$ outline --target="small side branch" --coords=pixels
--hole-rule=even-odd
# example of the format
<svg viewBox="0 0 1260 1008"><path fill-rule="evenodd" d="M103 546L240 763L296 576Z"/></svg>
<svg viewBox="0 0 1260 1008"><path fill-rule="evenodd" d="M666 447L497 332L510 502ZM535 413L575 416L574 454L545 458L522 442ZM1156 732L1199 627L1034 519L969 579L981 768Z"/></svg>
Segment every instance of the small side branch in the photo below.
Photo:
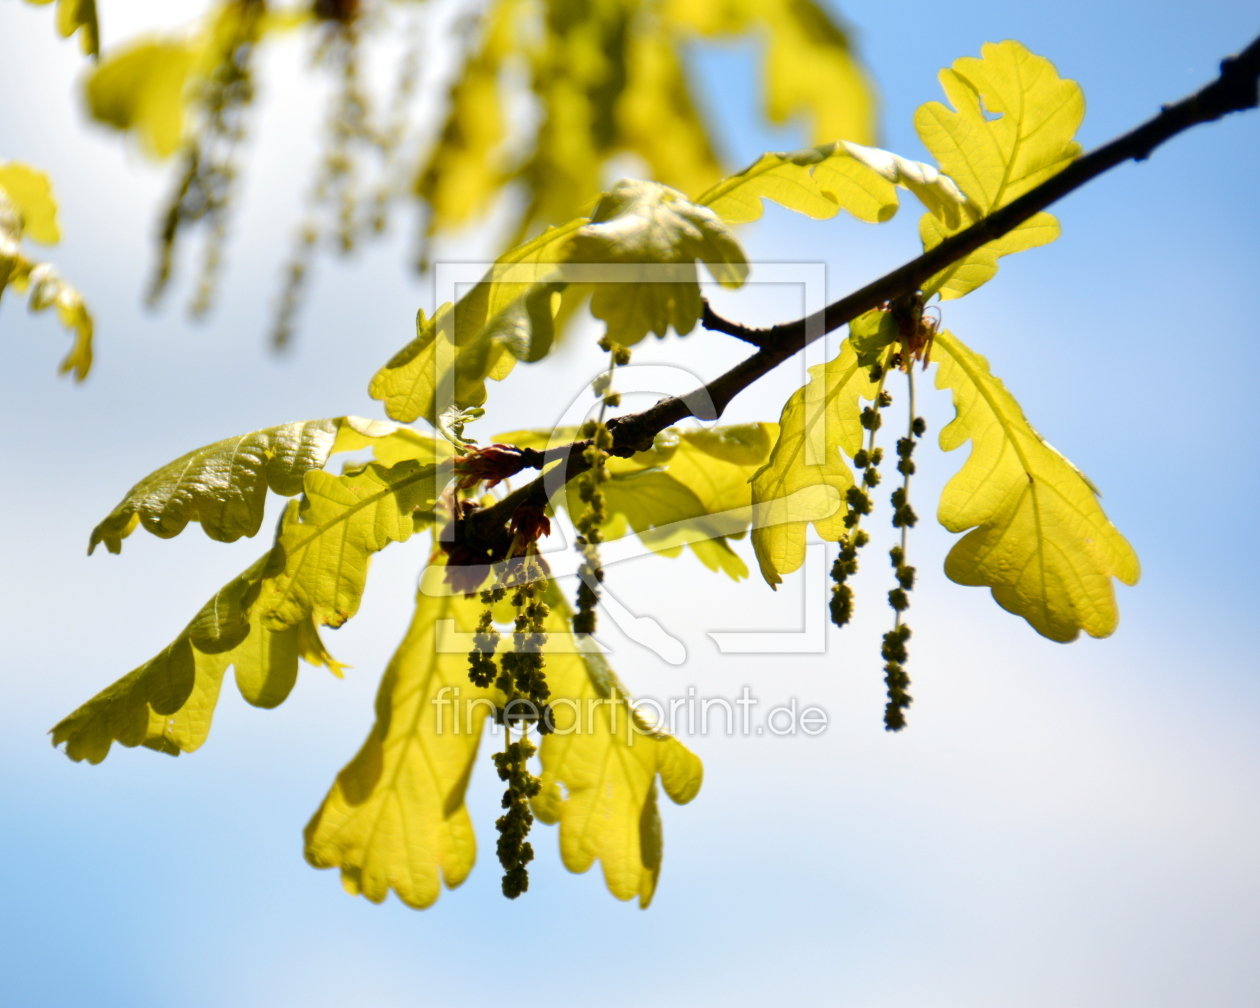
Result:
<svg viewBox="0 0 1260 1008"><path fill-rule="evenodd" d="M728 320L714 312L706 298L703 302L703 310L700 322L703 328L727 334L761 348L772 330L761 328L752 328L739 323Z"/></svg>

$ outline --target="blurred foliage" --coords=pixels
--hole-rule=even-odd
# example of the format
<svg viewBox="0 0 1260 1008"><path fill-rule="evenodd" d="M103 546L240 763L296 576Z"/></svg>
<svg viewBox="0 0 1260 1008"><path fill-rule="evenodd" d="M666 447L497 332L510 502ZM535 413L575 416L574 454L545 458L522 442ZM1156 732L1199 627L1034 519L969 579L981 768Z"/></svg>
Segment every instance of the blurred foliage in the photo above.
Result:
<svg viewBox="0 0 1260 1008"><path fill-rule="evenodd" d="M56 26L60 35L67 38L79 32L80 45L84 53L95 57L99 55L100 33L95 0L56 0ZM45 5L52 2L52 0L26 0L29 4Z"/></svg>
<svg viewBox="0 0 1260 1008"><path fill-rule="evenodd" d="M37 313L53 306L63 327L74 336L72 348L59 367L60 373L73 372L76 382L85 379L92 365L94 322L80 293L63 279L53 265L33 259L23 247L23 239L46 245L58 244L61 237L51 182L45 173L23 163L0 161L0 296L10 287L19 294L26 293L30 310Z"/></svg>
<svg viewBox="0 0 1260 1008"><path fill-rule="evenodd" d="M704 116L685 65L691 46L755 37L764 48L763 112L774 124L800 120L812 140L870 143L875 133L873 92L844 28L813 0L498 0L470 7L444 29L432 7L409 0L362 4L348 0L318 0L309 8L272 9L264 0L220 0L199 21L177 32L137 38L112 48L85 81L88 108L96 120L131 135L142 150L156 158L176 157L181 166L160 227L161 242L151 297L162 294L183 232L202 223L208 235L192 313L202 314L211 305L263 45L281 33L297 30L310 37L313 69L331 76L323 153L310 181L306 218L298 230L272 337L279 346L290 340L314 255L322 249L347 254L366 238L384 230L398 203L415 198L425 207L419 262L427 264L431 240L482 219L508 192L515 195L507 229L509 246L594 204L612 168L629 158L645 176L685 192L699 192L722 176L717 139ZM428 96L419 89L421 64L453 53L455 64L444 80L424 82L442 92L436 134L412 112ZM398 38L403 39L392 96L383 102L366 81Z"/></svg>

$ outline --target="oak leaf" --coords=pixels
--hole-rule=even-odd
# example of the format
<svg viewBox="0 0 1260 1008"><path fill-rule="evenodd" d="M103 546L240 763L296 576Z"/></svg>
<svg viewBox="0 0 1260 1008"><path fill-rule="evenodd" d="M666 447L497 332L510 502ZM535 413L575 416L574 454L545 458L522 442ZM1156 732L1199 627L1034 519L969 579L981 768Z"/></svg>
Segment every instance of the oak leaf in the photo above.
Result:
<svg viewBox="0 0 1260 1008"><path fill-rule="evenodd" d="M1111 578L1135 585L1140 572L1136 554L1102 511L1094 485L1034 430L1002 382L991 374L987 361L945 331L936 336L935 355L940 361L936 385L952 390L957 416L940 434L941 447L948 452L971 440L973 449L962 469L945 486L937 516L950 532L971 531L955 544L946 559L945 574L960 584L988 586L1000 606L1026 619L1041 635L1063 642L1075 639L1081 630L1096 638L1111 635L1119 620Z"/></svg>
<svg viewBox="0 0 1260 1008"><path fill-rule="evenodd" d="M938 102L926 102L915 114L915 124L921 138L945 171L975 204L974 218L997 210L1061 170L1081 153L1080 145L1072 140L1084 116L1084 98L1077 82L1060 78L1052 63L1015 41L983 45L981 58L961 57L939 77L953 110ZM997 271L997 258L1053 241L1060 232L1055 217L1041 211L1001 238L987 244L928 280L922 288L926 296L937 292L943 300L960 297L989 280ZM921 219L920 231L925 249L930 249L971 222L948 225L927 214Z"/></svg>
<svg viewBox="0 0 1260 1008"><path fill-rule="evenodd" d="M772 587L782 582L782 575L797 570L805 560L808 520L778 513L789 508L801 509L813 503L825 517L811 519L816 532L825 541L836 541L845 533L845 494L856 484L848 462L862 446L863 429L860 423L860 399L873 400L878 390L848 339L831 362L810 368L810 382L791 395L781 414L778 437L768 461L752 479L754 514L752 541L763 577Z"/></svg>
<svg viewBox="0 0 1260 1008"><path fill-rule="evenodd" d="M355 417L342 417L284 424L225 439L187 453L142 479L92 532L89 553L102 541L113 554L121 551L121 541L139 526L164 539L179 535L190 521L198 521L209 538L226 543L255 535L261 526L267 490L286 497L302 492L305 472L323 467L331 453L358 449L401 432L397 425Z"/></svg>

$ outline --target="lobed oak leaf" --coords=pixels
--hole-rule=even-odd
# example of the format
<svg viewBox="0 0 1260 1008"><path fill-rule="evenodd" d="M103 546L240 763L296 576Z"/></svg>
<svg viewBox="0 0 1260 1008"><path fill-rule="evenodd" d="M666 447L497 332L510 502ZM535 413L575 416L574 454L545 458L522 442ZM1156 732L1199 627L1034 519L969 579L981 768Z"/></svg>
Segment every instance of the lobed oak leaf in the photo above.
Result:
<svg viewBox="0 0 1260 1008"><path fill-rule="evenodd" d="M113 554L121 551L121 542L139 525L163 539L180 534L189 521L198 521L209 538L229 543L243 536L252 537L261 527L267 490L288 497L302 491L305 472L323 467L333 452L355 450L384 439L407 438L396 425L351 416L278 425L220 441L190 452L141 479L91 534L89 553L102 541Z"/></svg>
<svg viewBox="0 0 1260 1008"><path fill-rule="evenodd" d="M884 349L899 339L899 332L896 320L890 311L876 309L865 313L849 323L849 333L848 340L857 355L859 366L868 367L878 362Z"/></svg>
<svg viewBox="0 0 1260 1008"><path fill-rule="evenodd" d="M778 431L775 424L752 423L721 427L676 431L677 445L657 469L649 469L640 474L615 475L606 486L614 489L607 499L610 517L622 513L643 543L662 555L676 555L684 543L710 570L720 570L737 581L749 574L743 560L729 547L728 538L743 537L753 519L751 479L767 459ZM638 498L645 495L648 474L657 471L686 490L696 505L679 508L674 517L655 513L651 504L634 509L629 491L639 488ZM656 519L649 525L643 519L649 516Z"/></svg>
<svg viewBox="0 0 1260 1008"><path fill-rule="evenodd" d="M782 575L797 570L805 560L807 527L811 520L817 534L826 541L836 541L844 534L845 494L856 482L847 462L862 446L859 399L873 400L877 391L850 340L845 340L833 361L810 368L810 382L791 395L781 414L778 437L767 463L751 479L754 511L752 543L764 578L772 587L782 582ZM823 517L806 518L800 515L807 510Z"/></svg>
<svg viewBox="0 0 1260 1008"><path fill-rule="evenodd" d="M433 905L444 884L451 889L464 882L476 858L476 841L464 798L487 714L498 691L474 687L467 678L467 648L448 650L440 646L439 633L444 627L471 636L480 615L480 602L457 595L428 596L418 591L411 625L387 668L376 696L376 722L359 752L342 771L305 829L305 856L315 868L339 868L345 889L379 904L392 888L406 905L419 909Z"/></svg>
<svg viewBox="0 0 1260 1008"><path fill-rule="evenodd" d="M518 359L537 360L550 349L555 330L552 319L557 307L548 288L554 265L562 261L569 237L587 221L581 217L561 227L548 229L542 235L505 253L478 284L454 305L444 304L429 318L422 309L417 314L415 338L379 370L370 383L369 394L384 403L387 416L407 424L422 417L436 426L439 415L452 406L462 409L483 405L486 398L485 379L503 380Z"/></svg>
<svg viewBox="0 0 1260 1008"><path fill-rule="evenodd" d="M690 203L682 194L658 183L622 179L603 195L589 222L574 234L566 260L580 268L595 264L595 269L582 269L581 278L595 283L590 312L607 323L607 338L626 347L640 341L650 331L663 338L671 327L682 336L692 331L702 312L696 261L703 262L716 281L727 287L739 287L749 274L744 253L719 216L710 209ZM644 267L639 270L620 270L605 281L601 264ZM560 273L565 279L579 276L572 267Z"/></svg>
<svg viewBox="0 0 1260 1008"><path fill-rule="evenodd" d="M251 609L269 558L265 556L215 594L174 641L159 654L101 692L58 723L51 731L54 746L64 743L67 756L76 761L102 762L115 742L130 747L140 745L173 755L198 749L207 738L225 672L234 666L237 684L246 701L259 707L274 707L285 700L296 681L299 657L340 675L341 664L329 657L310 618L276 633L261 626L257 612Z"/></svg>
<svg viewBox="0 0 1260 1008"><path fill-rule="evenodd" d="M703 503L690 488L674 478L663 468L658 467L614 476L599 486L604 495L607 518L601 527L604 541L612 541L634 533L655 552L674 557L680 554L685 537L676 535L670 539L652 533L658 529L676 530L678 523L700 523L708 516ZM572 515L581 515L586 507L575 488L569 491L568 509ZM722 533L706 528L704 537Z"/></svg>
<svg viewBox="0 0 1260 1008"><path fill-rule="evenodd" d="M955 227L969 208L967 198L950 178L928 164L911 161L890 152L842 140L790 153L767 153L741 172L724 179L697 197L696 202L709 207L730 223L745 223L761 218L764 198L819 220L834 217L842 208L866 223L884 222L898 211L897 185L912 191L934 216Z"/></svg>
<svg viewBox="0 0 1260 1008"><path fill-rule="evenodd" d="M357 611L366 581L370 557L390 543L406 541L429 518L439 492L451 475L449 463L424 465L406 459L389 468L373 463L358 471L337 477L315 468L305 472L303 499L291 502L283 514L256 605L265 626L274 631L295 625L310 615L317 625L340 626Z"/></svg>
<svg viewBox="0 0 1260 1008"><path fill-rule="evenodd" d="M1003 256L1019 252L1050 243L1059 237L1061 229L1057 219L1051 214L1042 210L1003 236L986 244L929 280L924 287L925 294L938 293L943 301L960 297L989 281L998 272L998 259ZM924 215L920 222L920 235L925 252L933 248L952 234L930 215Z"/></svg>
<svg viewBox="0 0 1260 1008"><path fill-rule="evenodd" d="M469 293L453 305L444 303L431 318L418 312L416 337L375 374L368 393L383 402L388 416L405 423L423 417L434 425L445 409L479 407L486 399L486 378L504 379L517 360L536 362L549 354L556 335L562 292L573 285L592 286L591 311L607 323L609 338L625 346L637 342L651 331L663 337L671 326L679 333L691 332L702 311L696 261L703 261L716 280L727 286L740 286L748 272L744 254L721 220L711 210L689 203L681 194L658 183L622 180L602 197L592 216L556 227L504 254Z"/></svg>
<svg viewBox="0 0 1260 1008"><path fill-rule="evenodd" d="M1015 399L989 370L988 362L947 332L937 333L934 354L940 362L936 386L953 390L956 418L940 432L941 447L949 452L971 439L972 451L962 469L945 485L940 504L938 519L951 532L971 531L956 543L945 560L946 575L960 584L989 586L998 605L1026 619L1039 634L1062 643L1076 638L1081 630L1096 638L1111 635L1119 619L1111 578L1135 585L1141 571L1136 554L1102 511L1093 485L1031 427Z"/></svg>
<svg viewBox="0 0 1260 1008"><path fill-rule="evenodd" d="M474 865L477 845L464 799L487 718L504 700L498 689L473 687L467 677L467 646L483 606L478 600L449 594L430 596L420 591L410 629L386 670L376 700L376 722L362 748L341 773L305 830L306 858L317 868L339 868L346 891L381 903L392 889L407 906L419 909L433 905L443 889L460 886ZM675 739L650 727L633 711L629 696L599 654L584 649L581 636L572 635L568 604L554 586L548 592L546 667L557 730L541 740L542 790L533 805L540 822L560 824L561 857L570 870L582 873L601 860L608 889L621 900L637 896L643 907L651 901L661 866L661 830L655 795L658 776L672 800L684 804L697 794L702 778L701 762ZM431 563L439 568L444 561L438 552Z"/></svg>
<svg viewBox="0 0 1260 1008"><path fill-rule="evenodd" d="M652 448L626 458L610 457L604 461L611 477L600 485L608 517L600 529L605 542L634 533L653 551L663 556L678 556L686 544L710 570L720 570L737 580L747 576L746 564L728 545L726 538L744 536L751 520L752 493L749 481L768 456L778 429L774 424L752 423L702 429L683 430L671 428L656 434ZM538 450L570 442L579 434L577 428L559 428L553 431L518 431L497 435L498 439ZM573 514L581 514L586 507L575 484L570 484L558 502Z"/></svg>
<svg viewBox="0 0 1260 1008"><path fill-rule="evenodd" d="M922 140L945 170L976 205L975 217L995 211L1063 169L1080 154L1081 147L1073 138L1084 116L1084 97L1077 82L1060 78L1052 63L1016 41L984 44L981 58L963 57L939 75L952 109L939 102L927 102L916 111L915 126ZM998 257L1046 243L1059 236L1058 222L1043 211L1000 238L952 265L923 284L924 295L938 293L942 299L961 297L995 275ZM970 223L944 224L925 215L919 228L925 249L931 248Z"/></svg>
<svg viewBox="0 0 1260 1008"><path fill-rule="evenodd" d="M575 635L576 649L547 653L547 677L556 729L542 738L539 755L542 764L541 791L532 804L539 821L559 824L561 857L566 868L579 874L599 860L608 890L621 901L637 898L641 908L649 906L658 882L662 856L661 825L657 802L657 778L673 802L686 805L698 794L704 776L701 761L677 739L645 721L622 684L587 635ZM550 634L571 632L571 609L554 585L546 598L551 608L547 626Z"/></svg>

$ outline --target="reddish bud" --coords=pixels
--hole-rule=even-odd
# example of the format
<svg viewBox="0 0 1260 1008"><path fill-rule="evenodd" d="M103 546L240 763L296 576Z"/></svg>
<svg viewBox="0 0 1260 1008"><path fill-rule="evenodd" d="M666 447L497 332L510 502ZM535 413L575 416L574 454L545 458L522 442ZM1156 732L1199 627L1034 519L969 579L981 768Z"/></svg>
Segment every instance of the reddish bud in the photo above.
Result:
<svg viewBox="0 0 1260 1008"><path fill-rule="evenodd" d="M514 510L510 523L510 530L516 540L526 542L533 542L543 536L549 535L551 531L550 522L542 506L530 504L524 504Z"/></svg>
<svg viewBox="0 0 1260 1008"><path fill-rule="evenodd" d="M470 447L465 455L455 460L456 485L460 489L468 489L484 480L487 489L516 474L531 464L525 452L515 446L495 443L484 447Z"/></svg>

